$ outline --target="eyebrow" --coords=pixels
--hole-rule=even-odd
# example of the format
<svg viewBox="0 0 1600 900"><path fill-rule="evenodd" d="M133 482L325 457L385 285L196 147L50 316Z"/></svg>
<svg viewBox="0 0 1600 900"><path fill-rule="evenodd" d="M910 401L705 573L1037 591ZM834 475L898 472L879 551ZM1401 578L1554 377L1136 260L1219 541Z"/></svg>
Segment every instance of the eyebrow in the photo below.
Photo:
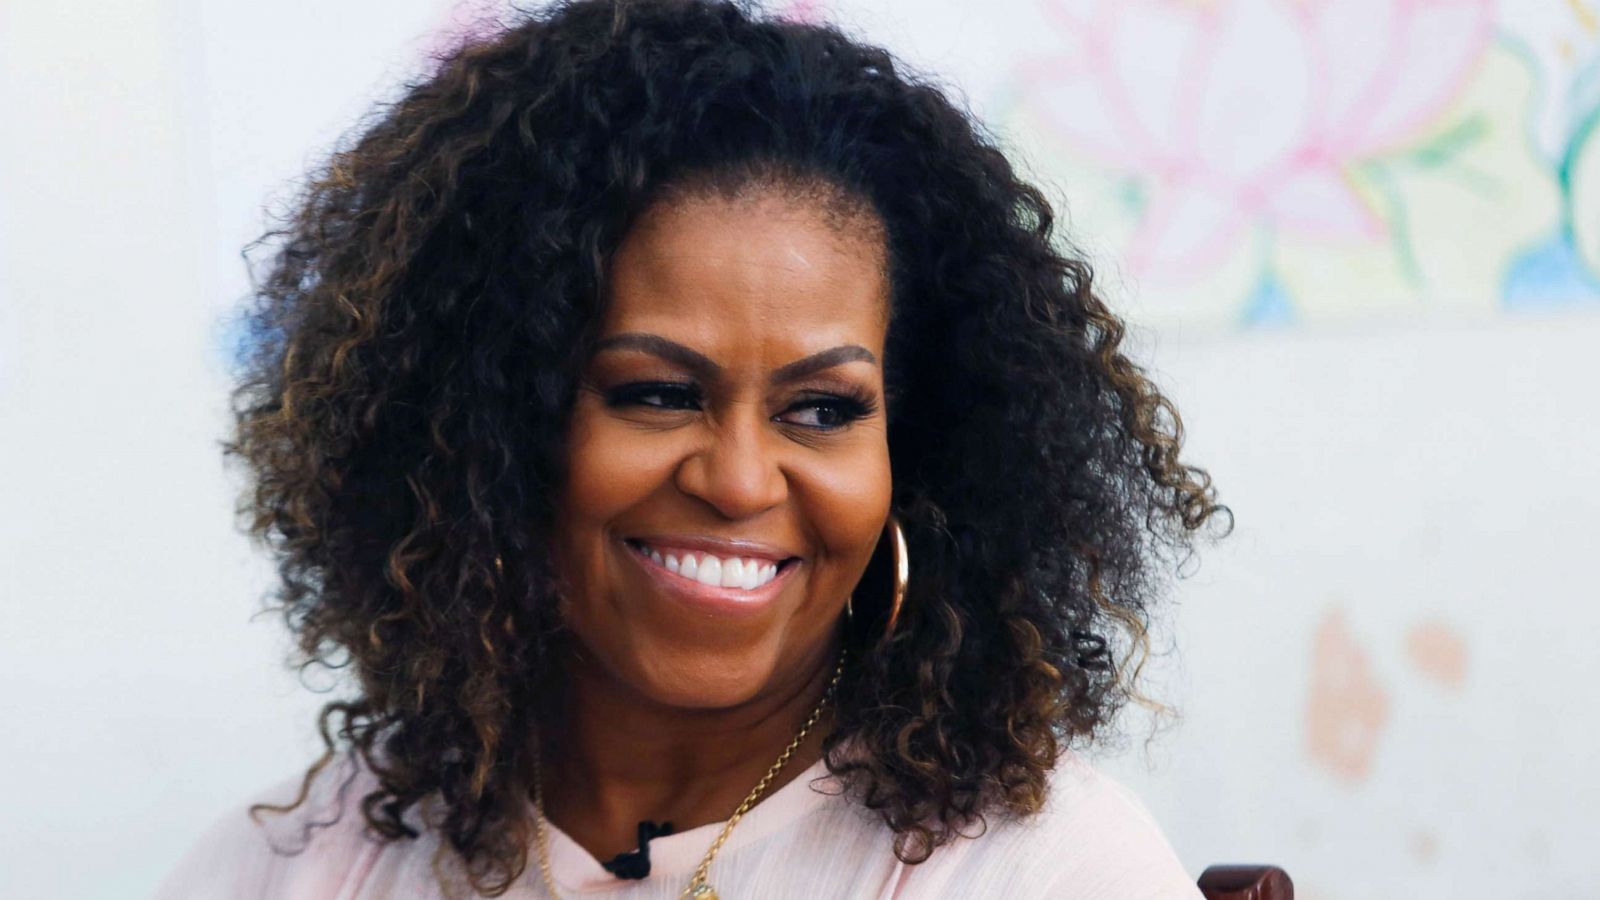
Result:
<svg viewBox="0 0 1600 900"><path fill-rule="evenodd" d="M783 366L774 371L770 379L771 383L778 384L797 380L818 372L853 361L861 361L876 365L877 361L875 356L865 348L858 345L851 344L839 346L818 352Z"/></svg>
<svg viewBox="0 0 1600 900"><path fill-rule="evenodd" d="M600 340L595 349L596 354L612 349L637 351L652 355L685 368L706 379L713 379L721 373L722 367L706 356L685 346L656 335L643 333L624 333Z"/></svg>
<svg viewBox="0 0 1600 900"><path fill-rule="evenodd" d="M709 381L722 373L722 367L708 357L683 345L657 335L631 332L612 336L599 342L595 350L596 354L608 350L632 350L652 355L683 367ZM777 384L794 381L815 373L850 362L858 361L876 365L878 360L873 353L860 345L846 344L820 351L781 366L771 374L770 383Z"/></svg>

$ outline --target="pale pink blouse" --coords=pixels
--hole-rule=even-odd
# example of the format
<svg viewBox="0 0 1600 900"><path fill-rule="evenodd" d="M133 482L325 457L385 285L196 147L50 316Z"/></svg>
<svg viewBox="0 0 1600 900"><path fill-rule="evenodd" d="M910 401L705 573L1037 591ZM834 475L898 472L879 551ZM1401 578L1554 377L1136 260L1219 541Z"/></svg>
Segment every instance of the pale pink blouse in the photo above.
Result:
<svg viewBox="0 0 1600 900"><path fill-rule="evenodd" d="M942 846L924 863L906 866L893 856L890 831L876 816L836 793L840 787L821 761L765 798L740 821L712 865L710 881L724 900L801 900L897 898L1107 900L1198 898L1200 894L1144 805L1128 790L1069 751L1052 775L1049 802L1040 814L1020 821L991 815L986 833ZM259 826L246 815L247 802L231 809L205 832L158 889L157 900L184 898L360 900L443 898L431 866L439 836L428 829L417 839L384 844L365 834L359 803L376 779L347 756L320 776L309 803L287 817L264 813ZM562 896L612 900L675 900L721 827L710 824L650 841L651 873L645 880L619 880L558 828L549 831L552 871ZM547 898L533 851L529 866L506 898ZM255 798L279 803L296 796L298 776ZM330 824L306 830L307 822Z"/></svg>

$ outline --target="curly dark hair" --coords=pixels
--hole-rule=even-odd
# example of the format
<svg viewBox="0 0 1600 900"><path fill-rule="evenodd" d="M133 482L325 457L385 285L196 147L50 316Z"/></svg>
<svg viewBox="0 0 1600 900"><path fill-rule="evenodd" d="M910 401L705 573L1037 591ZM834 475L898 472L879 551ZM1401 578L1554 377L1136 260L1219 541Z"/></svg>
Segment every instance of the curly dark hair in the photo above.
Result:
<svg viewBox="0 0 1600 900"><path fill-rule="evenodd" d="M252 476L238 511L276 559L282 581L272 598L298 639L298 666L349 667L358 692L322 709L325 755L307 773L299 801L338 747L359 757L378 779L361 806L370 828L389 841L417 835L401 815L430 796L441 802L437 825L478 892L500 895L528 866L528 751L559 630L548 547L564 471L563 437L613 251L636 216L671 191L824 183L876 213L888 238L892 314L886 356L893 509L907 534L915 575L893 640L877 642L885 611L872 568L863 580L826 758L857 800L882 815L903 861L917 863L984 814L1036 812L1061 748L1100 736L1127 699L1140 699L1131 676L1166 563L1185 555L1219 506L1208 474L1178 461L1183 429L1174 407L1120 350L1125 328L1092 290L1090 267L1056 240L1053 211L967 113L884 51L824 26L770 19L743 4L705 0L577 0L532 13L442 55L438 69L383 106L312 175L289 215L258 242L276 248L246 311L254 342L234 394L235 431L223 446Z"/></svg>

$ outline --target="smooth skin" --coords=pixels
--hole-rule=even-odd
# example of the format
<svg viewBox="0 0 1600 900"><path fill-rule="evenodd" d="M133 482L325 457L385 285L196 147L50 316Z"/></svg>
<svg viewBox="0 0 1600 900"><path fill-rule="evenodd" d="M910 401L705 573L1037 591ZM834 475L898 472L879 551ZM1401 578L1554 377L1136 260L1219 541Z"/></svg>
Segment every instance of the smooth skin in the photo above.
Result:
<svg viewBox="0 0 1600 900"><path fill-rule="evenodd" d="M596 351L586 367L568 436L568 470L552 555L564 586L562 612L569 629L565 720L544 746L544 787L547 818L600 861L636 847L640 820L672 821L677 832L726 819L770 767L814 708L835 666L842 613L884 530L891 492L882 365L890 300L882 226L872 213L840 214L804 191L757 185L736 198L691 196L662 200L640 217L614 256ZM780 589L753 613L729 615L683 603L629 541L683 539L750 542L786 558ZM775 790L819 759L828 721L823 719L768 790Z"/></svg>

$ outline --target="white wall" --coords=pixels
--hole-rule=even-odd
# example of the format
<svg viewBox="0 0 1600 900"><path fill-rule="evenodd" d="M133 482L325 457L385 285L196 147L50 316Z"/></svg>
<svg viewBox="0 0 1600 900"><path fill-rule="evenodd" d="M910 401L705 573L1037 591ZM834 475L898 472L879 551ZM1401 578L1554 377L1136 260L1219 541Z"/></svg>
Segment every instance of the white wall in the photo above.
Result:
<svg viewBox="0 0 1600 900"><path fill-rule="evenodd" d="M204 824L231 801L299 769L315 750L311 716L319 702L278 665L286 644L276 620L249 621L271 572L232 527L233 489L216 448L224 428L226 311L246 287L238 249L261 230L260 208L414 66L451 12L444 1L322 3L128 0L106 5L13 0L0 6L0 595L0 896L89 898L143 896ZM1112 239L1084 233L1140 330L1140 350L1184 413L1193 460L1210 468L1239 525L1174 592L1165 637L1178 649L1155 664L1153 685L1185 718L1146 746L1137 716L1128 746L1101 761L1144 795L1191 870L1229 859L1283 863L1309 898L1600 895L1591 816L1599 801L1592 699L1600 609L1587 554L1596 534L1600 316L1585 302L1520 314L1481 304L1436 317L1373 312L1245 331L1216 325L1216 316L1148 315L1160 292L1124 269ZM976 107L999 118L1010 97L1005 62L1043 46L1031 0L989 5L861 1L834 12L961 85Z"/></svg>
<svg viewBox="0 0 1600 900"><path fill-rule="evenodd" d="M1108 765L1144 795L1190 867L1239 858L1276 861L1288 868L1305 898L1600 896L1600 867L1592 847L1600 781L1594 774L1596 654L1600 615L1591 569L1600 505L1600 423L1594 413L1600 317L1589 315L1454 326L1155 342L1156 365L1190 425L1193 457L1209 466L1238 519L1236 533L1204 557L1197 575L1178 585L1172 638L1178 650L1162 672L1185 719L1146 751L1138 742ZM1364 769L1332 768L1309 752L1308 720L1315 709L1335 720ZM1440 631L1460 641L1460 666L1429 664L1414 645L1438 645ZM1319 659L1317 638L1332 634L1337 616L1347 637Z"/></svg>
<svg viewBox="0 0 1600 900"><path fill-rule="evenodd" d="M441 13L431 4L213 4L123 1L106 3L0 3L0 129L0 430L0 825L0 897L113 897L145 896L207 821L229 803L304 766L315 746L312 712L319 702L280 667L286 643L273 619L249 622L270 573L232 526L233 488L224 472L216 441L224 434L226 310L246 286L238 252L261 228L260 204L351 119L398 62L408 64Z"/></svg>

